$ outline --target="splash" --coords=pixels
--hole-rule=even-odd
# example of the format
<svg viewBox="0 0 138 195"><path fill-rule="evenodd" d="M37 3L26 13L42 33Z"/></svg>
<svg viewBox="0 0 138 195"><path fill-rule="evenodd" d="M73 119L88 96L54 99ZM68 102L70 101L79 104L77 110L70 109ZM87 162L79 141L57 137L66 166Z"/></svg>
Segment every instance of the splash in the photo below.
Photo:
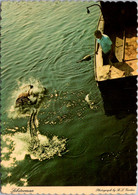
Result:
<svg viewBox="0 0 138 195"><path fill-rule="evenodd" d="M42 84L38 81L34 79L31 79L27 82L18 82L18 86L16 90L15 90L11 96L10 105L9 109L7 110L8 116L9 118L13 118L13 119L17 118L21 118L25 117L30 116L30 115L34 109L38 110L40 108L43 101L46 96L45 91L45 89ZM32 94L32 95L29 96L30 101L35 102L36 98L37 100L37 102L35 104L31 105L26 105L26 106L22 108L23 107L16 107L16 101L20 95L20 94L27 93L29 89L30 85L32 85L33 83L33 89L31 90Z"/></svg>
<svg viewBox="0 0 138 195"><path fill-rule="evenodd" d="M35 111L33 111L31 115L30 119L28 123L28 132L30 132L31 139L30 143L29 150L31 154L31 158L42 160L50 159L52 157L56 154L59 156L61 156L61 152L65 150L65 147L66 139L58 139L57 135L56 137L55 135L51 140L47 137L43 136L38 132L37 127L37 122L36 124L37 118L37 112Z"/></svg>
<svg viewBox="0 0 138 195"><path fill-rule="evenodd" d="M32 105L19 106L17 109L15 106L15 99L17 99L21 93L26 93L29 89L30 82L26 83L25 83L20 86L18 91L13 92L14 101L14 105L11 107L10 111L10 115L12 118L21 117L25 117L29 116L27 131L26 133L16 133L13 135L5 135L3 138L5 142L6 146L4 148L3 146L2 157L2 161L1 165L5 167L13 167L17 166L18 162L19 161L24 160L26 155L29 155L31 159L46 160L51 158L55 155L61 156L61 153L66 149L65 144L66 146L66 139L61 139L56 136L55 136L51 139L50 139L46 136L44 136L39 133L38 126L38 121L37 116L39 112L43 100L45 96L45 88L40 84L41 83L37 81L33 82L33 90L32 94L35 96L31 97L29 94L29 99L34 98L36 97L37 99L36 103ZM7 146L11 146L10 148Z"/></svg>
<svg viewBox="0 0 138 195"><path fill-rule="evenodd" d="M95 110L93 109L97 109L97 106L96 106L94 101L90 100L89 95L88 93L85 98L86 103L87 102L90 107L90 109Z"/></svg>
<svg viewBox="0 0 138 195"><path fill-rule="evenodd" d="M31 154L31 158L34 159L39 159L40 161L52 158L55 155L62 156L62 152L65 151L66 147L65 148L66 144L66 139L60 139L56 136L53 136L52 140L47 137L43 136L39 134L38 136L38 140L34 139L31 142L31 144L29 148ZM35 145L35 149L34 147Z"/></svg>
<svg viewBox="0 0 138 195"><path fill-rule="evenodd" d="M50 159L56 155L61 156L63 151L65 151L66 147L66 139L62 139L55 136L54 135L52 139L50 139L46 136L44 136L38 133L38 136L36 137L31 138L29 132L25 132L27 133L15 133L15 134L11 136L9 135L5 135L3 138L3 142L8 142L8 144L10 143L11 148L7 147L9 146L2 147L2 152L1 150L2 155L1 158L2 160L1 165L6 168L15 167L18 165L18 162L24 160L26 155L29 155L31 159L37 159L41 161L44 160Z"/></svg>

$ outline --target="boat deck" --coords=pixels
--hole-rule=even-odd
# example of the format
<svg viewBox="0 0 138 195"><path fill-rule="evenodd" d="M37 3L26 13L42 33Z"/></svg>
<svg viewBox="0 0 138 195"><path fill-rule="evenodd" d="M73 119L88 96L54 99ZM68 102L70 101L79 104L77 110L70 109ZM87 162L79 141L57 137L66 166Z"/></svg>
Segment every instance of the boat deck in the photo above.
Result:
<svg viewBox="0 0 138 195"><path fill-rule="evenodd" d="M113 42L114 50L115 55L118 60L118 62L107 65L103 65L102 51L100 47L97 55L95 55L95 64L96 80L98 81L102 81L112 79L116 79L130 76L134 76L138 75L137 68L137 43L136 28L124 28L126 29L122 32L123 31L119 31L112 33L105 33L104 25L104 21L102 15L99 21L98 29L109 36ZM97 48L97 43L96 46ZM124 62L123 60L124 57Z"/></svg>

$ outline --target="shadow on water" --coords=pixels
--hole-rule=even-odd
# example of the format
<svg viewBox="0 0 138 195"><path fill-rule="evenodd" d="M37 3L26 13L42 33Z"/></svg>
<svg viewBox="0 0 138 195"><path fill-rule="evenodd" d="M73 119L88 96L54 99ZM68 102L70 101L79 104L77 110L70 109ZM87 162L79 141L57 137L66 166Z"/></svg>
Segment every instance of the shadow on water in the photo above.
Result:
<svg viewBox="0 0 138 195"><path fill-rule="evenodd" d="M112 80L108 80L104 82L99 83L99 87L103 101L104 108L105 114L110 120L110 117L114 116L116 117L118 126L120 121L125 120L125 126L119 130L119 127L115 126L118 130L110 136L106 136L104 139L104 147L109 146L109 150L105 151L99 156L96 158L100 158L103 163L99 163L99 169L96 175L102 175L98 180L98 185L107 185L118 186L116 185L125 186L131 186L136 185L136 161L137 163L136 154L136 133L137 135L136 128L136 110L137 108L136 103L137 81L137 77L125 77L127 78ZM113 123L109 131L112 132L112 128L115 128ZM106 178L113 178L109 179Z"/></svg>
<svg viewBox="0 0 138 195"><path fill-rule="evenodd" d="M136 113L136 94L137 88L136 84L137 82L137 78L135 77L125 77L127 78L120 79L108 80L104 82L99 83L99 89L100 89L104 104L104 106L105 114L109 116L111 115L115 115L118 118L122 118L131 113L137 114Z"/></svg>

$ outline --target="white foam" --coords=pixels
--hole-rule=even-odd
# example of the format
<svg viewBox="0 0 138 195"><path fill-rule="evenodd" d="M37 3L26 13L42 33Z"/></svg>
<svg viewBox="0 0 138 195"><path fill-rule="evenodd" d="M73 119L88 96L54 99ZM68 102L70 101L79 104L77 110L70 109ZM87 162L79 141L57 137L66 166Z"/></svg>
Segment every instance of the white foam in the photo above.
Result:
<svg viewBox="0 0 138 195"><path fill-rule="evenodd" d="M17 133L18 127L15 127L15 129L12 129L12 132L15 132L14 135L8 135L8 134L3 136L3 140L11 144L7 144L5 148L3 146L2 156L3 158L1 164L2 166L7 167L16 166L18 161L23 161L26 155L30 155L30 158L33 159L44 160L52 158L55 155L61 156L61 153L65 150L66 140L67 139L61 139L56 136L55 136L51 139L50 139L46 136L41 135L36 128L38 125L37 115L39 111L41 104L40 104L44 96L44 92L45 90L44 88L39 81L30 79L30 81L21 83L19 81L18 86L19 84L18 90L15 90L12 95L11 101L11 105L8 114L9 112L9 117L15 118L20 117L24 117L31 116L30 120L28 124L28 128L26 133L22 133L18 132ZM33 95L34 93L37 97L37 101L36 106L31 106L22 110L19 109L21 108L15 108L15 102L19 94L26 92L29 90L29 86L31 83L34 87L30 90L33 90ZM32 138L30 134L30 130L33 130L34 134ZM35 110L36 114L36 116L32 115ZM6 153L8 157L6 160ZM34 121L32 121L32 116L33 118ZM35 97L30 97L33 98ZM12 147L7 147L10 146Z"/></svg>
<svg viewBox="0 0 138 195"><path fill-rule="evenodd" d="M31 159L37 159L41 161L44 160L52 158L55 155L61 156L62 155L61 153L66 149L65 144L66 146L66 139L61 139L54 135L52 139L50 139L46 136L44 136L40 134L38 134L38 137L31 138L29 132L25 132L27 133L16 133L13 135L5 135L3 136L3 140L10 142L9 146L13 145L12 146L11 150L10 147L6 146L7 147L3 147L2 153L2 157L6 154L8 154L8 159L2 158L2 160L1 165L8 168L9 167L13 166L14 167L16 166L18 161L20 161L24 160L26 155L30 155Z"/></svg>
<svg viewBox="0 0 138 195"><path fill-rule="evenodd" d="M10 105L8 109L7 108L8 117L11 118L21 118L29 116L32 111L32 109L37 108L37 110L40 106L40 104L45 95L44 94L44 90L45 90L43 86L39 81L32 78L28 80L30 81L25 81L21 83L22 82L16 82L18 83L18 87L17 88L11 95L10 101L9 104ZM16 108L15 105L16 100L20 94L27 92L30 88L29 85L33 85L33 88L29 91L31 92L37 96L37 102L35 105L32 105L23 109L23 110L20 108ZM32 94L29 98L34 102L36 99Z"/></svg>
<svg viewBox="0 0 138 195"><path fill-rule="evenodd" d="M91 101L88 93L85 98L85 100L88 104L90 107L90 109L97 109L97 106L93 104L95 104L95 103L92 99Z"/></svg>

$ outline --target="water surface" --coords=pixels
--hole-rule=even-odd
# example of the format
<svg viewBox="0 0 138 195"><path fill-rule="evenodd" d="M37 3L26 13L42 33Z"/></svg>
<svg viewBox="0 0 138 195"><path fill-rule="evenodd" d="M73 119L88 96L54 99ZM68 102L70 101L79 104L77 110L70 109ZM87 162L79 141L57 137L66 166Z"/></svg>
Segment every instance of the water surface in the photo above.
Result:
<svg viewBox="0 0 138 195"><path fill-rule="evenodd" d="M135 150L136 146L136 114L128 114L123 117L118 118L114 115L107 116L104 111L103 100L100 92L94 78L94 59L87 62L75 63L86 55L94 53L94 32L96 29L100 11L97 6L92 8L91 14L86 14L86 7L94 2L60 2L2 2L2 105L2 136L3 140L2 185L30 186L69 186L120 185L135 185L136 159L136 154ZM54 136L59 140L66 140L65 150L61 155L55 154L46 160L32 159L28 151L29 136L27 133L27 124L29 116L22 117L19 115L14 115L11 108L14 106L17 95L21 86L25 86L26 84L41 85L47 88L49 97L45 98L37 116L39 133L46 139L52 140ZM89 98L88 103L85 99L89 93ZM88 105L89 99L92 106Z"/></svg>

